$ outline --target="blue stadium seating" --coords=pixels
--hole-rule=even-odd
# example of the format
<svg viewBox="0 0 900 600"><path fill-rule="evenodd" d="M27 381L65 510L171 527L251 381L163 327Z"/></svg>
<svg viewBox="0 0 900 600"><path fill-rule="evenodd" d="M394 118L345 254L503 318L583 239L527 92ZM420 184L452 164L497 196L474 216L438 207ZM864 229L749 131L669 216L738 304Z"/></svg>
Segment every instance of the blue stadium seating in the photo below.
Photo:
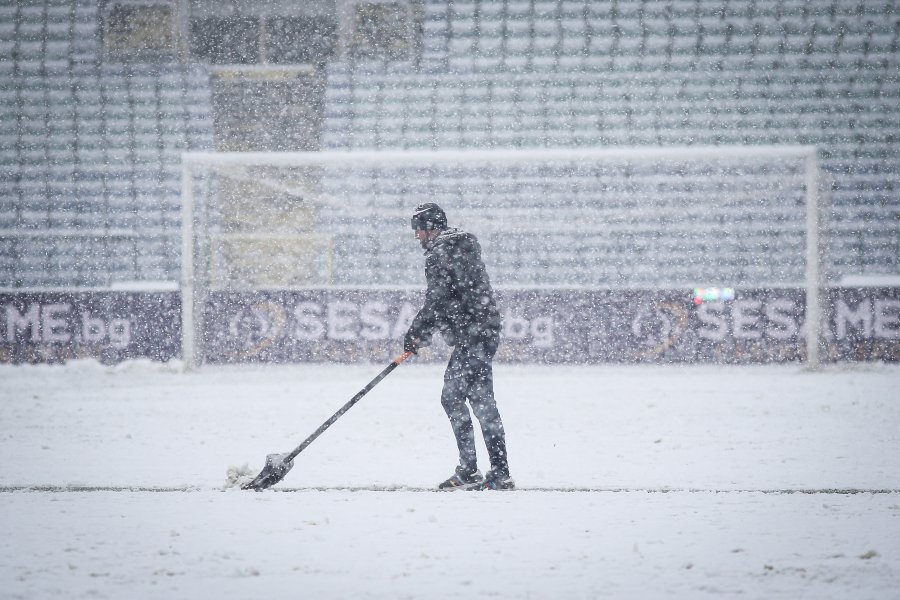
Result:
<svg viewBox="0 0 900 600"><path fill-rule="evenodd" d="M832 282L848 275L900 272L900 196L896 195L900 161L900 18L895 3L878 1L729 0L725 2L622 0L610 3L579 0L433 1L425 3L423 53L419 62L342 61L330 65L324 146L336 149L582 147L793 144L817 145L830 186L825 199L826 266ZM605 276L584 272L573 282L603 284ZM634 274L618 281L652 282L653 275ZM554 259L557 270L572 260L572 254ZM679 279L674 272L656 274L657 279ZM514 259L522 263L524 255L512 249Z"/></svg>
<svg viewBox="0 0 900 600"><path fill-rule="evenodd" d="M206 68L177 64L118 64L105 60L99 45L97 0L51 0L37 3L13 3L0 6L0 124L0 179L0 287L105 286L115 282L175 279L180 263L180 154L186 150L212 147L212 117Z"/></svg>
<svg viewBox="0 0 900 600"><path fill-rule="evenodd" d="M880 0L666 0L424 0L422 52L405 60L338 58L327 65L325 149L438 149L700 145L812 144L818 146L828 188L824 206L827 269L832 282L853 274L900 274L900 19L895 2ZM99 0L45 0L0 3L0 287L97 286L133 280L177 280L180 261L180 152L213 147L208 67L176 63L121 63L108 60L101 46ZM410 206L425 196L447 204L457 221L483 234L498 284L644 285L701 278L754 282L797 279L802 272L800 238L773 239L763 219L783 219L775 205L760 206L761 231L715 240L713 220L690 216L676 178L664 173L657 188L606 185L604 200L615 219L616 196L627 195L657 210L673 232L644 238L625 229L571 234L565 224L584 215L578 204L598 198L592 177L569 176L564 190L551 189L521 172L501 177L472 168L430 173L421 181L406 173L374 172L324 184L336 196L358 186L354 211L325 203L319 217L322 231L336 236L334 283L350 284L419 282L420 270L414 252L397 252ZM711 247L722 257L717 269L697 272L695 253ZM680 209L694 229L690 235L670 225ZM764 258L753 263L732 255L752 251ZM479 194L486 185L493 190L490 208Z"/></svg>

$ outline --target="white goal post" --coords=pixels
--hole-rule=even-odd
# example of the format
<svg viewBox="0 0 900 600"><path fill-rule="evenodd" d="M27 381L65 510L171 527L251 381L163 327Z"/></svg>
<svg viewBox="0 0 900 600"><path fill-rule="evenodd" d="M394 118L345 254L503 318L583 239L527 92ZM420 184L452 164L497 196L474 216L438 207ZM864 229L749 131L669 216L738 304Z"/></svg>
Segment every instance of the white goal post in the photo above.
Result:
<svg viewBox="0 0 900 600"><path fill-rule="evenodd" d="M602 248L591 265L607 260L615 262L614 269L596 273L582 281L542 279L542 273L567 271L546 266L560 263L561 241L587 231L615 236L628 252L654 252L646 249L658 241L663 255L667 246L661 235L675 231L688 247L695 237L724 256L731 252L744 252L743 263L754 262L755 245L766 248L790 240L798 266L781 281L771 275L759 275L760 286L796 286L805 289L807 366L818 367L822 333L820 299L823 283L820 226L820 170L815 146L688 146L569 149L390 150L297 152L189 152L182 154L182 327L184 365L189 369L202 362L202 309L209 289L294 287L365 286L367 279L344 275L335 280L330 271L335 252L334 239L352 231L337 225L338 235L314 224L273 231L272 218L260 217L247 206L270 192L247 191L246 186L260 184L297 199L296 206L320 203L336 205L368 202L366 210L392 215L390 236L400 240L404 230L392 228L415 203L432 200L442 204L504 186L477 179L478 170L507 171L505 182L519 177L535 183L502 196L488 220L517 234L523 247L542 236L540 226L551 215L562 214L555 238L527 267L544 270L534 275L513 259L497 266L502 284L517 283L516 273L523 273L523 285L604 287L607 276L612 288L659 284L668 287L729 284L738 266L717 278L715 269L691 273L689 263L681 275L653 279L654 262L643 254L633 256L633 273L623 257L603 258L613 250ZM306 279L253 281L252 268L210 265L275 243L282 248L293 238L297 246L287 263L297 263L304 251L317 274ZM232 178L232 195L245 205L232 211L231 222L253 221L255 229L217 224L223 221L220 197L223 178ZM309 183L297 184L298 179L333 171L355 175L327 175L350 190L339 196L321 189L309 194ZM787 162L793 165L789 173L760 176L742 165L759 163L774 171ZM592 185L597 199L580 206L566 205L566 194L583 194ZM443 184L422 188L419 180L440 170ZM730 240L740 237L742 229L760 228L752 242ZM678 200L647 201L678 186ZM769 243L764 238L781 221L792 222ZM456 214L475 215L478 207L461 204ZM370 187L378 187L381 200L366 200ZM609 211L592 213L592 205L609 202ZM282 211L276 218L297 223L308 217L285 217ZM683 262L696 264L699 251L687 254ZM757 221L747 216L755 209L768 216ZM743 272L757 271L769 265L745 265ZM711 164L727 164L714 173L703 171ZM210 273L229 273L217 281L210 281ZM333 223L343 223L349 216L331 216ZM517 202L516 194L530 195L531 200ZM244 262L258 265L258 258L248 257ZM758 283L751 274L742 284ZM634 247L634 238L647 238ZM292 204L282 198L273 204ZM346 252L371 252L366 248ZM765 255L755 261L767 263Z"/></svg>

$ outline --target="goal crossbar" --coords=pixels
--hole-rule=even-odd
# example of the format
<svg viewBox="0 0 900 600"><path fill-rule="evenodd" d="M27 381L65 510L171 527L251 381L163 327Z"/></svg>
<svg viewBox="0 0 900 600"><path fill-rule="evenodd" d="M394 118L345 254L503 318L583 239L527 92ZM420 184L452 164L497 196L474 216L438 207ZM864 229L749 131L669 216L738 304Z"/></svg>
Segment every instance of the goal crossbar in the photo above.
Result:
<svg viewBox="0 0 900 600"><path fill-rule="evenodd" d="M500 164L559 161L563 162L596 161L704 160L738 158L764 158L776 156L786 158L817 158L816 146L800 145L761 145L757 146L677 146L655 147L515 149L489 150L419 150L284 152L188 152L182 153L182 161L185 166L197 165L288 166L352 164L359 165L397 164L408 165L449 164Z"/></svg>

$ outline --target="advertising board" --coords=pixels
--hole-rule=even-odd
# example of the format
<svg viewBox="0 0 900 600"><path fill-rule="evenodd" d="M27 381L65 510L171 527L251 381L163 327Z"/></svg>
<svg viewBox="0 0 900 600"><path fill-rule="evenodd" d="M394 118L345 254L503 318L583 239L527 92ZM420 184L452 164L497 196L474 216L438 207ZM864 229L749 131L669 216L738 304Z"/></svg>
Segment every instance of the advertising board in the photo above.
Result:
<svg viewBox="0 0 900 600"><path fill-rule="evenodd" d="M737 290L711 288L702 290L628 291L577 289L499 290L496 297L505 324L496 362L570 364L599 363L759 363L803 361L805 351L804 294L801 289ZM312 289L284 291L211 293L206 300L201 331L204 363L277 362L384 362L402 351L402 338L423 300L422 293L400 290L363 290ZM181 306L178 292L33 292L0 294L0 362L57 362L88 357L111 363L139 357L162 361L181 356ZM824 318L823 362L900 361L900 288L833 288L824 293ZM418 356L420 362L443 362L451 350L438 338Z"/></svg>

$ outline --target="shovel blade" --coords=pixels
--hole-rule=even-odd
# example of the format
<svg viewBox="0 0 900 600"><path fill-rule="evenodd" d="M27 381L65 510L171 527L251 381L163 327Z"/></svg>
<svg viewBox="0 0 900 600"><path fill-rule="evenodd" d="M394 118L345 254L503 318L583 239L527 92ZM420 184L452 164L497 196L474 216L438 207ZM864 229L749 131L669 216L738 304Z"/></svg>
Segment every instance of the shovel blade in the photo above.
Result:
<svg viewBox="0 0 900 600"><path fill-rule="evenodd" d="M249 490L260 491L269 488L282 480L293 467L293 460L286 459L287 454L269 454L266 458L265 465L261 472L250 482L241 487L242 490Z"/></svg>

